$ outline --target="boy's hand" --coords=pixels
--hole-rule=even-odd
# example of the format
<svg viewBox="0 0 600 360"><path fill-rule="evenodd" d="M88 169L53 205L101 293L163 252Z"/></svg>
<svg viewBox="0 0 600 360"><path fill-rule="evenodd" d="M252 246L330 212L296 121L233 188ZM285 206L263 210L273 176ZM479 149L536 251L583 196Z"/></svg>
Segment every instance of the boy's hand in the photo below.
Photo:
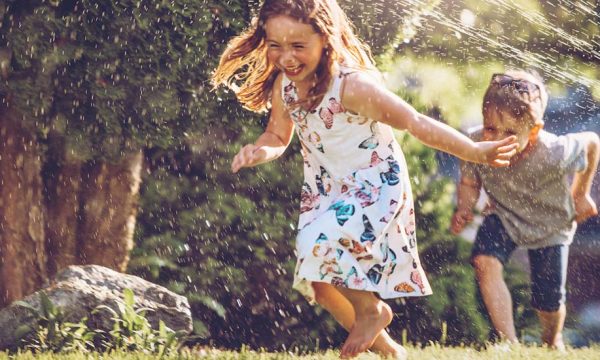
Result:
<svg viewBox="0 0 600 360"><path fill-rule="evenodd" d="M248 144L243 147L234 157L232 161L231 167L232 173L237 173L241 168L246 167L251 167L257 165L261 163L266 159L267 153L263 146L257 146L253 144Z"/></svg>
<svg viewBox="0 0 600 360"><path fill-rule="evenodd" d="M577 223L582 223L591 217L598 215L597 207L595 201L591 198L590 194L585 194L581 195L574 195L573 197L575 205L576 218L575 219Z"/></svg>
<svg viewBox="0 0 600 360"><path fill-rule="evenodd" d="M477 152L475 162L486 164L496 167L504 167L510 165L510 160L517 152L519 145L515 136L511 136L502 140L496 141L487 141L477 142L476 145Z"/></svg>
<svg viewBox="0 0 600 360"><path fill-rule="evenodd" d="M452 218L451 223L451 232L455 235L459 234L464 228L468 224L473 220L473 214L471 210L461 209L457 209Z"/></svg>

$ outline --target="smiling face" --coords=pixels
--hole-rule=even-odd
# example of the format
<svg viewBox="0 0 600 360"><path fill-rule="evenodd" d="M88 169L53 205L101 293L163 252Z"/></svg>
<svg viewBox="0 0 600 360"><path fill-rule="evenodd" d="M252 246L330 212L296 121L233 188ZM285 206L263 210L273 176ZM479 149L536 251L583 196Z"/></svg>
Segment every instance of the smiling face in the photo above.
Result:
<svg viewBox="0 0 600 360"><path fill-rule="evenodd" d="M277 15L269 18L265 24L267 55L270 62L285 73L288 78L296 83L311 82L313 79L322 57L323 52L326 45L325 37L317 33L311 25L303 23L291 17L284 15Z"/></svg>

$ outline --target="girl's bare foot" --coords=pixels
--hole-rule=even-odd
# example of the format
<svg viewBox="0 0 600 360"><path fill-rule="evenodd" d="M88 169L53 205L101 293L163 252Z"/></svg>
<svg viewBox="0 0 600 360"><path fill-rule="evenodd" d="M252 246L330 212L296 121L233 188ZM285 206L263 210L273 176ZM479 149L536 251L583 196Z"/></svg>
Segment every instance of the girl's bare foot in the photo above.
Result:
<svg viewBox="0 0 600 360"><path fill-rule="evenodd" d="M398 344L397 347L392 348L384 351L374 350L374 352L384 359L401 360L407 360L408 358L408 354L405 348Z"/></svg>
<svg viewBox="0 0 600 360"><path fill-rule="evenodd" d="M360 353L365 351L372 346L376 338L391 321L393 316L392 310L387 304L382 301L377 301L374 306L361 313L357 312L355 322L341 350L341 358L348 358L354 357Z"/></svg>
<svg viewBox="0 0 600 360"><path fill-rule="evenodd" d="M373 344L370 349L376 353L383 358L389 359L400 360L407 360L407 352L405 348L393 340L388 333L384 329L380 334L375 340Z"/></svg>

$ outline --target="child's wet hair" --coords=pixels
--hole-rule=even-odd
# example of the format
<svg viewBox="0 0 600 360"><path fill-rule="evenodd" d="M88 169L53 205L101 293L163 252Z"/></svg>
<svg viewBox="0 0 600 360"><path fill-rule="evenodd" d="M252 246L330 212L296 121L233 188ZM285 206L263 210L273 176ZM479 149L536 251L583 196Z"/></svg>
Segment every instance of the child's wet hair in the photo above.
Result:
<svg viewBox="0 0 600 360"><path fill-rule="evenodd" d="M336 62L367 69L374 69L374 63L369 49L354 33L353 27L335 0L264 0L256 18L253 19L251 26L238 36L231 40L213 76L213 85L225 84L233 88L237 87L236 94L242 105L254 111L264 111L269 103L274 82L280 71L274 65L269 63L266 56L266 33L264 27L269 18L279 15L286 15L311 26L316 33L325 37L327 45L323 52L323 56L316 72L317 81L308 94L310 103L314 103L325 93L331 79ZM235 87L234 82L240 85Z"/></svg>
<svg viewBox="0 0 600 360"><path fill-rule="evenodd" d="M484 96L482 110L484 119L494 114L507 113L518 119L534 123L543 121L543 115L547 105L548 99L548 95L542 80L537 72L514 69L501 74L494 74Z"/></svg>

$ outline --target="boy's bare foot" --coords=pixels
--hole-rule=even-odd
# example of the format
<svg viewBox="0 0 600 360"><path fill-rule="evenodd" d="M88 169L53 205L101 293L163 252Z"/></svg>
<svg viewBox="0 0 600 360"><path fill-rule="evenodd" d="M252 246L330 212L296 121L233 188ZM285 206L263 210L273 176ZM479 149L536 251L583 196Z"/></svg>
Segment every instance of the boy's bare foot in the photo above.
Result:
<svg viewBox="0 0 600 360"><path fill-rule="evenodd" d="M557 351L561 353L565 353L566 351L566 347L561 338L560 340L556 341L551 345L550 344L550 348Z"/></svg>
<svg viewBox="0 0 600 360"><path fill-rule="evenodd" d="M388 326L392 319L393 315L391 308L387 304L382 301L378 301L374 307L368 311L361 314L357 312L355 322L341 350L341 358L350 358L354 357L360 353L365 351L372 346L377 336Z"/></svg>

